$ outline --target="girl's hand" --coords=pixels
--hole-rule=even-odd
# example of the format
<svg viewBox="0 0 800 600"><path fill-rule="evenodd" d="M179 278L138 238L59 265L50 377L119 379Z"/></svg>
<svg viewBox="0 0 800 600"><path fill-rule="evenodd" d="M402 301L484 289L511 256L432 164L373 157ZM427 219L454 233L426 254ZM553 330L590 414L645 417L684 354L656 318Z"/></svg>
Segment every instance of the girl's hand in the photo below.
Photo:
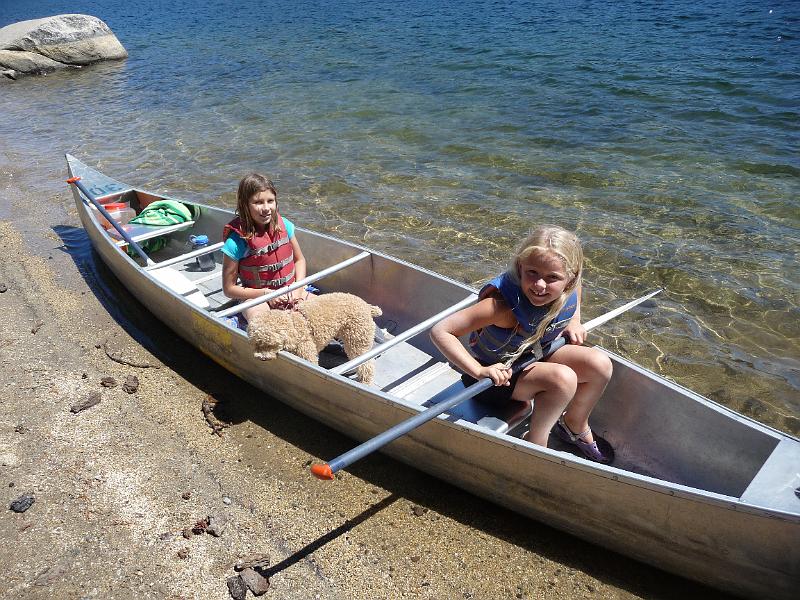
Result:
<svg viewBox="0 0 800 600"><path fill-rule="evenodd" d="M266 302L271 309L275 309L284 310L288 309L292 307L295 301L291 296L291 294L284 294Z"/></svg>
<svg viewBox="0 0 800 600"><path fill-rule="evenodd" d="M581 324L579 320L571 320L561 335L565 337L570 344L580 345L585 342L587 333L585 327Z"/></svg>
<svg viewBox="0 0 800 600"><path fill-rule="evenodd" d="M308 293L305 289L296 289L289 293L280 296L272 300L268 301L270 308L275 309L287 310L296 308L298 304L307 299Z"/></svg>
<svg viewBox="0 0 800 600"><path fill-rule="evenodd" d="M481 367L476 378L479 379L490 378L495 386L506 386L510 385L510 379L512 375L512 369L501 363L498 363L493 365Z"/></svg>
<svg viewBox="0 0 800 600"><path fill-rule="evenodd" d="M291 295L293 301L302 301L307 299L308 295L308 291L304 288L299 288L292 291Z"/></svg>

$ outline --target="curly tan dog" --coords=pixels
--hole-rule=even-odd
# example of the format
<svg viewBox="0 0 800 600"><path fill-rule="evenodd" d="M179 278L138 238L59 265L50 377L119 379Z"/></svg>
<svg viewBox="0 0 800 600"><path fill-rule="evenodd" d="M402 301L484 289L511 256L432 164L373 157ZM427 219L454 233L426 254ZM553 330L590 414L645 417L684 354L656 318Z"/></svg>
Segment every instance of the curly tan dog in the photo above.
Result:
<svg viewBox="0 0 800 600"><path fill-rule="evenodd" d="M294 310L271 310L261 312L249 322L247 331L254 349L254 356L262 360L273 360L279 350L285 350L318 365L318 353L333 339L341 339L347 359L352 359L363 354L372 348L375 334L375 324L372 318L383 314L379 307L370 305L356 295L338 292L309 297ZM374 361L370 360L357 368L357 379L366 384L372 383L374 376Z"/></svg>

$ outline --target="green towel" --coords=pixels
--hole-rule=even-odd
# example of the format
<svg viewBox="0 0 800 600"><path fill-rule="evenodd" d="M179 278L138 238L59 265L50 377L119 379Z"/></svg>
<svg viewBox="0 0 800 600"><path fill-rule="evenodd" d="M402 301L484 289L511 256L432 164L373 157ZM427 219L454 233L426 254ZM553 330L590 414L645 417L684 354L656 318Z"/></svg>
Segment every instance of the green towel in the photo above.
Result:
<svg viewBox="0 0 800 600"><path fill-rule="evenodd" d="M130 221L130 223L154 226L164 226L182 223L192 219L192 214L189 209L183 204L177 201L171 200L159 200L151 203L141 211L141 213Z"/></svg>
<svg viewBox="0 0 800 600"><path fill-rule="evenodd" d="M139 214L128 223L152 226L165 226L177 224L192 220L193 216L188 207L178 201L170 200L160 200L149 203ZM164 248L168 243L168 236L161 236L141 241L141 248L148 253L155 252ZM138 257L138 253L128 246L128 254L134 257Z"/></svg>

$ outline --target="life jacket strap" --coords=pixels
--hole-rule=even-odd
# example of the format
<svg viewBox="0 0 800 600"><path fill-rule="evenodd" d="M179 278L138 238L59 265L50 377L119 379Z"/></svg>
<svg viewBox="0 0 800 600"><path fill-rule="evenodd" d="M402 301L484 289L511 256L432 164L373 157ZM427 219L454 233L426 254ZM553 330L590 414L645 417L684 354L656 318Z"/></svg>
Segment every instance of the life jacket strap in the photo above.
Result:
<svg viewBox="0 0 800 600"><path fill-rule="evenodd" d="M240 266L239 270L244 272L257 274L263 272L274 272L279 271L294 260L293 254L280 261L266 265L254 266Z"/></svg>
<svg viewBox="0 0 800 600"><path fill-rule="evenodd" d="M254 275L253 279L246 278L246 287L254 288L258 289L265 288L277 289L293 279L295 276L295 269L293 268L290 273L283 277L275 279L266 280L261 278L260 274L266 271L263 268L251 267L246 269Z"/></svg>
<svg viewBox="0 0 800 600"><path fill-rule="evenodd" d="M265 254L271 253L275 251L282 246L290 242L289 237L284 237L279 239L274 242L263 247L252 253L252 256L261 256Z"/></svg>

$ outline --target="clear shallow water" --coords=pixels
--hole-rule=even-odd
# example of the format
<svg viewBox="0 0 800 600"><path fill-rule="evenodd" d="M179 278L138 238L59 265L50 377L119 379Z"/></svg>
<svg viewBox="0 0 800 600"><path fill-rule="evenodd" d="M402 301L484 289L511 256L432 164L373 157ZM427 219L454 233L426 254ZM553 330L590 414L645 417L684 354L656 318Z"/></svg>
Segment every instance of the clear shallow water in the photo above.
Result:
<svg viewBox="0 0 800 600"><path fill-rule="evenodd" d="M475 284L502 268L517 240L536 222L555 222L579 231L587 252L587 318L660 285L669 290L653 306L607 325L592 339L744 413L788 431L800 434L800 274L797 267L800 231L800 3L785 1L756 6L746 2L540 2L235 2L141 2L133 9L111 1L79 2L5 0L0 6L0 24L66 12L85 12L105 19L131 54L127 61L0 85L0 140L6 153L24 170L43 169L72 153L123 181L209 203L231 205L237 179L252 168L270 174L277 181L284 212L308 227L344 237ZM42 182L42 192L70 205L61 180Z"/></svg>

